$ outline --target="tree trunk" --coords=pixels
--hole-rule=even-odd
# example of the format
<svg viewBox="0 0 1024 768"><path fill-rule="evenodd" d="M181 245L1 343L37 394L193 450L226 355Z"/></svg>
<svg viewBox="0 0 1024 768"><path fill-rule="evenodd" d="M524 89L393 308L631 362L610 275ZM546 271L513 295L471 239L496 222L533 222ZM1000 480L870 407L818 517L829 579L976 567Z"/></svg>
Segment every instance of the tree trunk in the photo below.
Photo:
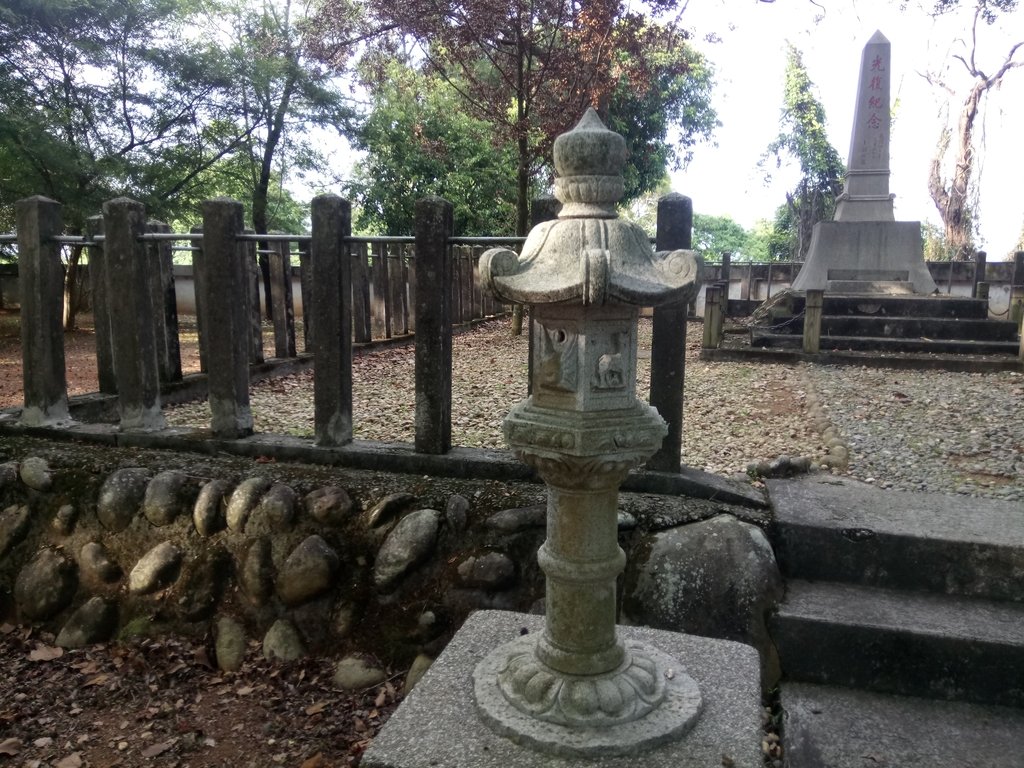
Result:
<svg viewBox="0 0 1024 768"><path fill-rule="evenodd" d="M83 287L81 278L80 263L83 247L74 245L70 253L65 278L64 307L64 331L74 331L77 327L77 315L82 306L82 299Z"/></svg>

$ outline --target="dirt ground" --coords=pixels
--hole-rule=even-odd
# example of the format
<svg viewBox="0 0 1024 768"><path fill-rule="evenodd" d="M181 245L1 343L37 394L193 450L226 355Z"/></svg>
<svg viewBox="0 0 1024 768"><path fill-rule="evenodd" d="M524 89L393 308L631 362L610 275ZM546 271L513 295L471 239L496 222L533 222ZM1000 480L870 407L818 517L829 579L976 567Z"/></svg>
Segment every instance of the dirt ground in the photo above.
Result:
<svg viewBox="0 0 1024 768"><path fill-rule="evenodd" d="M332 660L313 658L291 663L266 662L254 645L239 673L221 673L210 661L213 653L208 641L176 638L144 639L67 651L52 646L53 638L29 628L3 624L0 633L0 766L63 768L161 766L183 768L223 766L242 767L330 768L357 764L366 747L397 705L402 679L400 675L375 688L353 694L331 688Z"/></svg>
<svg viewBox="0 0 1024 768"><path fill-rule="evenodd" d="M76 331L64 332L64 349L68 394L72 396L96 392L98 385L94 324L91 314L79 314ZM22 393L21 341L20 336L19 311L10 309L0 309L0 408L23 406ZM184 374L199 372L198 339L194 325L194 318L184 317L179 319L182 366Z"/></svg>

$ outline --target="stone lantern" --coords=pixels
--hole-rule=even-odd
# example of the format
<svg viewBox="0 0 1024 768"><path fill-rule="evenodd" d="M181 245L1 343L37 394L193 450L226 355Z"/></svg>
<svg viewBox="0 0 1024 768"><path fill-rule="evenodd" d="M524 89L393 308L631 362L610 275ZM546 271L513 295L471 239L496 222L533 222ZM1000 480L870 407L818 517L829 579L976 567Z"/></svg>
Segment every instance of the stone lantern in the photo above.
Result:
<svg viewBox="0 0 1024 768"><path fill-rule="evenodd" d="M616 632L616 579L625 566L625 555L617 541L618 489L626 474L656 451L668 429L656 410L636 398L637 328L641 307L689 301L700 285L701 262L691 251L654 252L643 229L618 217L614 206L623 193L624 138L608 130L592 108L572 131L558 137L554 145L555 195L564 204L557 220L543 223L531 230L521 254L494 248L483 255L479 266L484 283L500 301L530 305L533 319L531 396L513 408L504 421L504 435L514 452L538 471L548 487L547 538L537 556L547 580L545 631L540 635L526 634L491 651L473 671L477 710L492 729L539 750L567 754L627 754L677 738L694 725L701 711L701 694L678 660L647 644L621 641Z"/></svg>

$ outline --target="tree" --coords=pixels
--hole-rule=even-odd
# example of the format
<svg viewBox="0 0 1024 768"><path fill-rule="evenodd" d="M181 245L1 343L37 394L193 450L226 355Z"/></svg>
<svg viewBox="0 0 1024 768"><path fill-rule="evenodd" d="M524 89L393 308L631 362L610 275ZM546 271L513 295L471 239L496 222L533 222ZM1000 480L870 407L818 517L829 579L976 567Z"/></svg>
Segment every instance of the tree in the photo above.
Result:
<svg viewBox="0 0 1024 768"><path fill-rule="evenodd" d="M784 158L794 159L799 165L801 176L794 190L786 194L788 216L776 216L776 231L788 233L791 258L803 261L809 248L811 232L815 223L831 218L835 208L836 197L841 193L845 167L838 153L828 140L826 132L826 118L824 109L814 92L814 86L803 63L801 54L792 44L788 44L785 78L784 103L780 119L781 130L777 138L770 144L762 161L762 165L771 157L775 157L776 167L781 167Z"/></svg>
<svg viewBox="0 0 1024 768"><path fill-rule="evenodd" d="M726 252L736 255L746 256L745 250L748 235L744 228L729 216L717 216L698 214L693 215L693 233L692 240L694 249L703 254L710 254L719 255Z"/></svg>
<svg viewBox="0 0 1024 768"><path fill-rule="evenodd" d="M360 229L389 235L408 234L413 230L415 200L429 194L444 197L454 205L455 233L461 235L488 235L513 234L516 225L515 188L508 182L516 161L509 147L494 147L492 126L463 111L458 94L441 78L420 72L396 59L382 63L387 76L371 79L373 108L354 134L354 145L367 153L365 160L357 165L350 189L359 209L355 224Z"/></svg>
<svg viewBox="0 0 1024 768"><path fill-rule="evenodd" d="M771 222L766 219L758 219L748 234L745 254L750 261L763 263L776 260L773 249L773 240L777 238L774 228Z"/></svg>
<svg viewBox="0 0 1024 768"><path fill-rule="evenodd" d="M220 84L208 51L185 43L179 31L190 16L187 4L174 0L121 0L112 3L93 0L12 0L0 8L0 159L6 180L4 205L29 194L44 194L62 202L69 228L80 231L86 217L98 213L101 201L123 193L139 198L154 215L164 215L173 205L172 196L181 185L237 147L237 137L210 136L203 127L218 114L210 95Z"/></svg>
<svg viewBox="0 0 1024 768"><path fill-rule="evenodd" d="M203 127L218 117L219 104L210 97L220 86L210 51L191 45L180 33L192 10L184 0L47 0L9 0L0 9L0 172L5 180L0 199L5 209L19 198L34 194L46 195L63 203L65 224L71 232L81 232L86 218L99 212L102 201L118 195L130 195L144 202L153 217L165 217L175 209L175 191L237 146L239 136L210 134ZM71 249L68 267L68 286L76 287L75 273L81 249ZM68 328L74 327L74 295L69 296Z"/></svg>
<svg viewBox="0 0 1024 768"><path fill-rule="evenodd" d="M333 36L329 41L313 34L319 6L314 0L262 0L258 5L240 0L215 0L206 8L206 43L225 48L225 65L232 85L228 94L236 109L232 115L238 132L245 137L239 149L248 164L251 181L247 196L251 201L253 227L257 233L264 233L274 226L269 209L272 181L316 166L322 159L306 138L313 127L348 128L353 113L338 77L360 41L374 33L361 28L356 5L345 0L337 0ZM240 162L236 172L244 170Z"/></svg>
<svg viewBox="0 0 1024 768"><path fill-rule="evenodd" d="M587 105L594 105L608 119L611 102L632 92L642 99L673 77L687 78L694 56L681 52L687 45L685 34L673 27L658 25L615 0L587 3L570 0L514 0L506 4L479 0L457 3L399 0L374 0L369 4L384 22L392 23L418 42L421 54L431 69L457 89L466 107L477 117L492 123L501 143L511 143L516 151L517 234L525 234L529 223L529 188L543 165L550 160L551 142L579 119ZM668 97L678 97L678 90L663 91L646 116L656 116L663 107L667 122L676 116L692 118L692 111L663 104ZM669 0L659 0L649 4L653 13L675 5ZM684 134L703 130L704 123L682 125ZM647 189L654 188L665 168L655 175L648 174ZM644 144L637 143L637 157L644 157ZM705 66L703 76L711 78ZM657 119L648 124L657 128Z"/></svg>
<svg viewBox="0 0 1024 768"><path fill-rule="evenodd" d="M929 192L944 225L944 239L957 261L973 257L973 223L970 204L976 156L974 136L975 125L989 93L1000 85L1011 70L1024 66L1024 56L1017 55L1024 46L1024 38L1012 43L1006 53L993 61L992 67L981 63L980 59L989 49L979 38L979 21L990 26L1000 13L1009 13L1017 8L1017 0L977 0L974 6L969 39L965 44L964 52L953 56L971 78L971 85L961 103L955 131L947 124L942 129L930 167L928 184ZM952 100L959 98L956 91L941 77L926 74L928 81L946 90ZM940 0L933 9L936 14L949 12L960 4L952 0ZM951 175L943 176L944 160L952 147L954 154Z"/></svg>

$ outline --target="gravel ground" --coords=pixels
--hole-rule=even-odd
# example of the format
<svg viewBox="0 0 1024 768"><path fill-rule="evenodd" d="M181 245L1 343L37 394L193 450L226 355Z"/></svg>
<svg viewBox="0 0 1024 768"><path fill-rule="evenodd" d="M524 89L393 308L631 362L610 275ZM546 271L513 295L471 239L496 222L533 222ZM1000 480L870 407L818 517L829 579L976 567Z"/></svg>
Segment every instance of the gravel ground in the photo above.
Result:
<svg viewBox="0 0 1024 768"><path fill-rule="evenodd" d="M845 453L849 461L829 470L883 486L1024 500L1024 421L1021 417L1024 376L1018 373L965 374L930 371L902 371L856 367L713 362L699 360L701 324L689 324L684 406L683 463L724 475L744 474L750 464L782 457L810 457L816 466ZM465 446L502 448L501 422L510 405L525 396L527 347L525 337L509 338L506 321L492 321L456 336L454 343L453 410L453 442ZM411 345L374 348L356 355L353 374L355 438L362 440L413 441L414 384ZM312 435L312 374L308 372L255 385L251 397L257 431ZM178 426L205 426L209 417L204 402L167 409L169 423ZM650 321L641 321L638 393L645 397L649 383Z"/></svg>
<svg viewBox="0 0 1024 768"><path fill-rule="evenodd" d="M819 396L825 413L849 448L849 475L885 486L909 490L930 490L1024 501L1024 376L1015 372L975 374L928 371L907 371L853 367L805 366L803 373Z"/></svg>

